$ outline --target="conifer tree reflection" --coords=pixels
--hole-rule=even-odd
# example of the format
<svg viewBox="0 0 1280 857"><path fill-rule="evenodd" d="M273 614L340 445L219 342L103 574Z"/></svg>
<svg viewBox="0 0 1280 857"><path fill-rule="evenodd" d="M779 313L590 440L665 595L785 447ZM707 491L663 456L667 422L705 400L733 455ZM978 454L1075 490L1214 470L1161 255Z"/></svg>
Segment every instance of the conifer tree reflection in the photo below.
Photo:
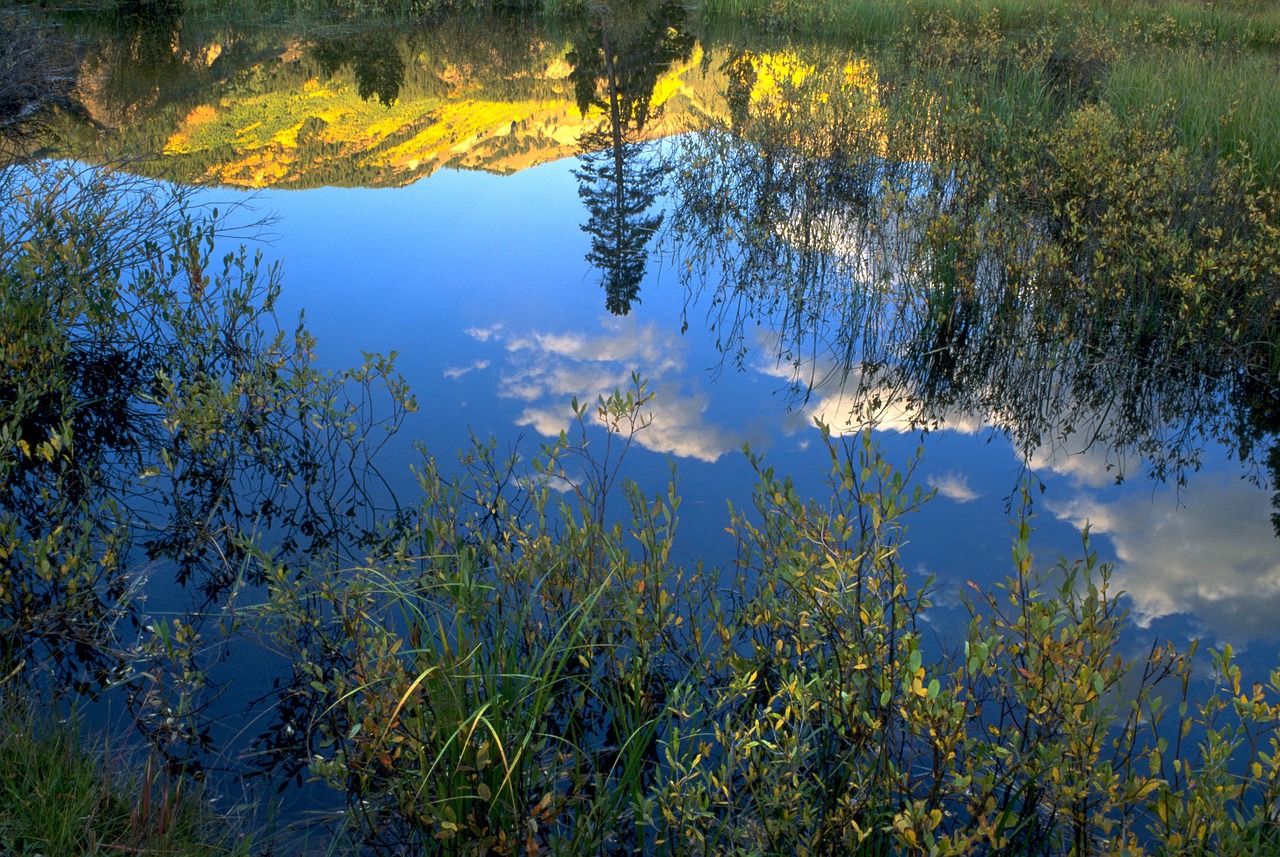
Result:
<svg viewBox="0 0 1280 857"><path fill-rule="evenodd" d="M649 213L661 186L663 167L647 158L639 137L651 118L651 101L658 77L671 63L689 58L695 40L685 29L685 9L671 0L656 2L619 0L597 7L588 18L570 56L577 106L584 116L596 108L604 113L599 125L579 140L583 155L580 168L575 173L589 218L582 228L592 236L591 249L585 258L601 271L608 311L625 316L636 299L647 262L647 245L662 222L662 213Z"/></svg>
<svg viewBox="0 0 1280 857"><path fill-rule="evenodd" d="M102 40L92 61L99 94L109 120L121 125L136 122L162 105L180 102L199 88L206 64L195 60L200 53L198 42L183 18L182 0L120 0L113 11L104 16L105 28L110 37Z"/></svg>
<svg viewBox="0 0 1280 857"><path fill-rule="evenodd" d="M396 36L388 30L366 30L352 35L321 40L312 50L312 55L326 77L331 77L348 64L355 76L359 95L363 101L375 97L386 107L393 106L405 81L405 63Z"/></svg>
<svg viewBox="0 0 1280 857"><path fill-rule="evenodd" d="M724 65L727 79L726 99L730 121L733 128L743 128L750 120L750 109L751 93L757 81L757 74L751 53L738 47Z"/></svg>

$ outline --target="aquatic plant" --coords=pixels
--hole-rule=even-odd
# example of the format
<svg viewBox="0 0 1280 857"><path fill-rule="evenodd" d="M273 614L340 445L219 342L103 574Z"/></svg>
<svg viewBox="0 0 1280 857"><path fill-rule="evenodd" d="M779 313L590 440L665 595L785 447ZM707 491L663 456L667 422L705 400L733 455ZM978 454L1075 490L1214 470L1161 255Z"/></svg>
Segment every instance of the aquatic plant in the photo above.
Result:
<svg viewBox="0 0 1280 857"><path fill-rule="evenodd" d="M1267 805L1277 794L1276 682L1245 691L1229 650L1218 656L1224 689L1199 702L1190 698L1192 653L1162 643L1135 657L1122 651L1125 607L1085 537L1083 560L1039 572L1030 553L1027 509L1016 523L1012 572L1004 586L975 595L966 639L938 649L923 631L932 582L912 582L898 559L907 515L926 497L880 455L869 433L829 443L829 497L803 497L759 458L754 506L731 514L740 557L731 567L682 569L669 560L680 501L675 487L649 498L624 481L621 519L608 516L607 491L616 464L602 457L568 469L597 443L580 407L578 433L545 448L540 480L518 481L514 462L479 444L462 479L447 481L429 458L419 473L425 501L366 565L270 569L271 598L262 615L296 666L289 708L312 772L349 796L348 834L370 845L445 853L1076 853L1157 853L1195 845L1234 853L1275 836ZM625 444L645 423L646 392L640 387L598 402L594 415Z"/></svg>

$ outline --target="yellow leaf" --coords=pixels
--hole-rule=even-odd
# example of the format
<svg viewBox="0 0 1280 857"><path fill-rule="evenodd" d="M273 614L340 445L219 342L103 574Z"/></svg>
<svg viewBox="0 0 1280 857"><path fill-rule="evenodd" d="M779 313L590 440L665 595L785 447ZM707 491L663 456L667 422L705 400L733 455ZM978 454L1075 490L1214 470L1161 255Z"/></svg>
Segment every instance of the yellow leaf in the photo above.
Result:
<svg viewBox="0 0 1280 857"><path fill-rule="evenodd" d="M1140 800L1144 799L1153 792L1157 790L1161 784L1160 780L1151 779L1146 781L1134 795L1134 800Z"/></svg>

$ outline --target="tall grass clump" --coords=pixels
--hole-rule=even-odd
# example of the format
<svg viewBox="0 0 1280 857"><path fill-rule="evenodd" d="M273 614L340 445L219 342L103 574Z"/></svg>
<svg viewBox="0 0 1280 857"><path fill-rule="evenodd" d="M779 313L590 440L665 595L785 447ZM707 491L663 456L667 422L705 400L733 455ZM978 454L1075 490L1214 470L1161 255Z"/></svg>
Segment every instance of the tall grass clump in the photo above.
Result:
<svg viewBox="0 0 1280 857"><path fill-rule="evenodd" d="M1128 56L1114 65L1105 85L1105 98L1118 115L1132 115L1164 107L1184 146L1227 158L1247 157L1273 187L1280 182L1280 71L1273 57L1251 54L1226 57L1192 52L1155 52Z"/></svg>
<svg viewBox="0 0 1280 857"><path fill-rule="evenodd" d="M713 27L732 31L744 29L767 34L796 34L815 35L837 29L844 37L860 41L883 38L897 31L903 21L902 13L892 4L882 4L869 0L855 0L846 4L833 0L812 0L806 3L799 0L703 0L698 11Z"/></svg>
<svg viewBox="0 0 1280 857"><path fill-rule="evenodd" d="M37 719L31 704L7 700L0 712L0 853L16 855L43 854L65 857L95 857L125 853L176 854L198 857L254 854L253 840L234 828L234 822L214 812L195 783L168 774L154 757L133 765L114 758L107 747L82 741L75 720L54 721Z"/></svg>
<svg viewBox="0 0 1280 857"><path fill-rule="evenodd" d="M318 756L312 770L360 802L350 821L369 842L452 852L490 847L498 853L597 853L621 847L646 851L653 845L646 809L671 694L676 693L698 650L696 573L686 574L669 564L677 501L674 494L646 498L632 485L622 486L630 523L606 524L603 504L613 478L612 462L588 461L566 443L551 447L539 468L548 480L533 488L516 486L512 466L489 446L477 446L463 480L446 480L430 458L419 473L425 500L404 527L388 532L387 552L365 567L314 573L275 569L268 617L296 659L299 720ZM629 435L648 394L640 387L601 404L601 416ZM552 486L568 489L570 500L562 502Z"/></svg>
<svg viewBox="0 0 1280 857"><path fill-rule="evenodd" d="M1206 47L1215 44L1267 49L1275 46L1280 14L1273 3L1245 1L1241 2L1148 2L1122 6L1112 3L1098 4L1115 24L1144 41L1189 47Z"/></svg>

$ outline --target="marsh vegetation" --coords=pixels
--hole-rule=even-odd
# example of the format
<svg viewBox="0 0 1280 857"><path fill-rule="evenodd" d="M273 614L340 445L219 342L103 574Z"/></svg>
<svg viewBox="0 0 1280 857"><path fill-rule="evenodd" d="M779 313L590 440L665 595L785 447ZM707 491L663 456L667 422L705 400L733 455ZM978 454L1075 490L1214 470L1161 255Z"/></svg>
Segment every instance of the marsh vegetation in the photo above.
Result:
<svg viewBox="0 0 1280 857"><path fill-rule="evenodd" d="M1280 670L1249 674L1230 648L1126 638L1129 606L1085 531L1074 559L1033 557L1036 478L1017 485L1000 582L968 588L961 631L937 638L928 627L944 587L915 577L903 552L911 519L932 500L916 465L884 454L876 425L933 431L959 420L985 421L1025 458L1044 448L1102 447L1121 478L1140 460L1151 478L1188 484L1211 443L1246 462L1245 474L1279 492L1280 249L1275 192L1280 163L1273 47L1280 11L1265 5L768 3L634 4L547 9L571 35L560 48L531 20L449 18L402 43L385 31L322 31L274 53L220 30L216 55L174 7L120 7L109 14L125 37L96 54L97 89L28 84L33 69L62 82L77 50L24 9L7 11L42 66L13 47L0 60L0 348L0 684L7 695L67 709L114 699L149 752L129 820L94 829L85 849L171 847L136 836L157 811L199 840L206 822L169 802L199 781L280 784L312 780L338 799L328 849L353 853L1256 854L1280 849ZM427 160L385 155L450 146L505 128L499 159L538 137L515 108L560 98L577 109L584 155L575 177L606 310L638 313L649 254L660 251L686 294L683 325L706 325L727 368L766 343L795 400L839 394L817 437L822 486L814 491L748 449L754 488L724 519L734 551L725 562L688 561L677 543L683 496L675 463L659 483L629 478L663 395L640 375L597 398L567 401L568 430L512 449L478 436L456 461L420 446L409 485L380 456L419 407L393 356L369 355L349 371L323 369L308 328L275 312L289 276L241 244L262 227L156 177L237 176L255 126L223 119L252 102L280 152L301 152L276 177L300 187L345 156L337 117L315 122L263 81L294 80L320 99L344 79L382 123L362 169L381 183L407 182ZM27 768L35 751L78 760L18 707L0 766ZM228 734L218 700L250 671L265 688L251 706L256 734ZM57 851L53 832L29 832L0 815L0 847ZM174 160L102 160L113 143L150 139ZM688 119L677 142L645 147L662 109ZM47 159L41 146L90 140L96 164ZM508 50L453 41L471 27L501 34ZM480 106L474 129L449 99L459 91ZM100 94L96 109L65 109L76 91ZM834 43L789 38L819 29L840 35Z"/></svg>

